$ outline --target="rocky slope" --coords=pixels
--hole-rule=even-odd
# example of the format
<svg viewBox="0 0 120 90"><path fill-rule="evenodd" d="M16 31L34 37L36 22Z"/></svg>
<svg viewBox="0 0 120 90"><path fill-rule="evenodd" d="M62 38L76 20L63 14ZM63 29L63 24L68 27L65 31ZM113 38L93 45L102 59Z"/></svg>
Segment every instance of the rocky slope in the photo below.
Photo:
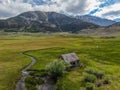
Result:
<svg viewBox="0 0 120 90"><path fill-rule="evenodd" d="M34 32L63 32L61 31L66 32L77 32L83 29L87 29L90 28L90 29L94 28L98 28L99 26L82 20L74 18L61 14L54 12L49 12L33 11L29 11L31 12L26 12L19 15L15 17L10 18L6 20L0 20L0 30L3 30L8 32L17 31Z"/></svg>
<svg viewBox="0 0 120 90"><path fill-rule="evenodd" d="M114 21L110 20L97 17L93 16L86 15L84 16L76 16L76 18L81 20L95 24L102 26L107 26L117 23Z"/></svg>

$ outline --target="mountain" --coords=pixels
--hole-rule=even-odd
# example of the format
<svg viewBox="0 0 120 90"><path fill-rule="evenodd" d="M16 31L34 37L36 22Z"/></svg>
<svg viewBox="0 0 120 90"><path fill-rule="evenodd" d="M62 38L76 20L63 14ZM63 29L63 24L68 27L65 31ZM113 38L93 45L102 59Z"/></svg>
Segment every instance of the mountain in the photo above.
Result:
<svg viewBox="0 0 120 90"><path fill-rule="evenodd" d="M54 12L49 12L33 11L28 11L30 12L26 12L19 15L15 17L10 18L6 20L0 20L0 30L9 31L7 32L17 31L34 32L62 32L60 31L67 32L76 32L82 30L82 29L95 28L99 27L100 26L90 23L86 22L82 20L74 18L61 14Z"/></svg>
<svg viewBox="0 0 120 90"><path fill-rule="evenodd" d="M94 29L83 29L80 31L79 32L79 33L84 34L94 35L105 36L110 36L108 35L113 36L120 35L120 23L116 23L114 24L106 27L102 27Z"/></svg>
<svg viewBox="0 0 120 90"><path fill-rule="evenodd" d="M117 23L114 21L110 20L97 17L93 16L86 15L82 16L76 16L76 18L81 20L95 24L102 26L107 26Z"/></svg>
<svg viewBox="0 0 120 90"><path fill-rule="evenodd" d="M120 30L120 22L118 22L112 25L108 26L108 28L119 28Z"/></svg>
<svg viewBox="0 0 120 90"><path fill-rule="evenodd" d="M112 25L110 25L109 27L105 28L111 32L118 33L120 33L120 23L118 23L120 22L116 23Z"/></svg>

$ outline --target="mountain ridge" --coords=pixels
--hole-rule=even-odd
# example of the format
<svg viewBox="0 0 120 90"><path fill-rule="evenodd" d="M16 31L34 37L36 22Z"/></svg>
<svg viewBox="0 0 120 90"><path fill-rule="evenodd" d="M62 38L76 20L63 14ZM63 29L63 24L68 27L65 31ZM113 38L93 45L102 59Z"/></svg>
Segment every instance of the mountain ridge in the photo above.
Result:
<svg viewBox="0 0 120 90"><path fill-rule="evenodd" d="M84 16L77 16L74 18L80 19L84 21L88 22L102 26L108 27L107 26L117 23L114 21L110 20L102 18L101 18L94 16L86 15L82 15Z"/></svg>
<svg viewBox="0 0 120 90"><path fill-rule="evenodd" d="M4 29L6 31L17 31L34 32L61 32L59 31L68 32L76 32L86 28L86 29L89 28L97 28L100 26L87 22L85 22L85 21L70 17L63 14L61 14L54 12L50 12L34 11L28 11L30 12L25 12L21 14L20 14L17 16L10 18L6 20L0 20L0 29Z"/></svg>

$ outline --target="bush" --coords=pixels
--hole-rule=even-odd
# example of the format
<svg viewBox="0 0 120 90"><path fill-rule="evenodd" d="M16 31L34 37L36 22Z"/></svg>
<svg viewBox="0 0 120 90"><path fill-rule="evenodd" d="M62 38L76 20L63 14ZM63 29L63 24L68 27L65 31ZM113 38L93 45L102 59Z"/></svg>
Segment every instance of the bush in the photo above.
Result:
<svg viewBox="0 0 120 90"><path fill-rule="evenodd" d="M56 78L63 75L64 72L66 68L65 63L64 65L63 61L55 61L51 63L46 66L46 70L47 70L49 75L55 78Z"/></svg>
<svg viewBox="0 0 120 90"><path fill-rule="evenodd" d="M110 84L110 77L106 76L103 81L103 84Z"/></svg>
<svg viewBox="0 0 120 90"><path fill-rule="evenodd" d="M35 85L39 84L38 85L45 83L44 82L41 78L35 78L30 76L26 78L25 81L27 84Z"/></svg>
<svg viewBox="0 0 120 90"><path fill-rule="evenodd" d="M89 74L84 74L84 78L83 81L86 82L94 83L97 79L95 75Z"/></svg>
<svg viewBox="0 0 120 90"><path fill-rule="evenodd" d="M36 79L37 84L40 85L44 83L44 82L41 78L37 78L39 79Z"/></svg>
<svg viewBox="0 0 120 90"><path fill-rule="evenodd" d="M97 87L101 87L102 85L101 81L98 81L96 84Z"/></svg>
<svg viewBox="0 0 120 90"><path fill-rule="evenodd" d="M28 77L25 79L25 83L27 90L37 90L36 85L37 83L33 77Z"/></svg>
<svg viewBox="0 0 120 90"><path fill-rule="evenodd" d="M86 83L86 87L85 85L86 89L87 90L93 90L94 84L92 83L88 83L90 82Z"/></svg>
<svg viewBox="0 0 120 90"><path fill-rule="evenodd" d="M104 73L100 71L96 72L95 73L96 77L99 79L103 79L104 75Z"/></svg>
<svg viewBox="0 0 120 90"><path fill-rule="evenodd" d="M36 85L37 83L35 79L36 78L34 78L30 76L25 79L25 83L32 85Z"/></svg>
<svg viewBox="0 0 120 90"><path fill-rule="evenodd" d="M36 77L43 77L47 76L47 72L42 70L43 71L38 71L30 72L30 75Z"/></svg>
<svg viewBox="0 0 120 90"><path fill-rule="evenodd" d="M36 86L28 84L26 84L26 86L27 90L37 90Z"/></svg>
<svg viewBox="0 0 120 90"><path fill-rule="evenodd" d="M91 69L86 69L86 72L90 74L94 74L97 78L98 79L102 79L104 77L104 73L103 72Z"/></svg>
<svg viewBox="0 0 120 90"><path fill-rule="evenodd" d="M103 84L109 84L111 82L107 79L106 78L103 82Z"/></svg>

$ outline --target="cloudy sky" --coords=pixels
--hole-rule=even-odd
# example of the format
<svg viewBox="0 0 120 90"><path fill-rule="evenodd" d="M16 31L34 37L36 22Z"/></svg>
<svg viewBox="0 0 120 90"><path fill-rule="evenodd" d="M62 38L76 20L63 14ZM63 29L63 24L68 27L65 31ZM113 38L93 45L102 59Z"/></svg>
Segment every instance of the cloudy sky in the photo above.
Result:
<svg viewBox="0 0 120 90"><path fill-rule="evenodd" d="M66 14L71 15L91 15L95 16L109 19L113 20L120 21L120 0L0 0L0 19L4 19L15 16L23 12L30 11L40 10L41 11L53 11Z"/></svg>

